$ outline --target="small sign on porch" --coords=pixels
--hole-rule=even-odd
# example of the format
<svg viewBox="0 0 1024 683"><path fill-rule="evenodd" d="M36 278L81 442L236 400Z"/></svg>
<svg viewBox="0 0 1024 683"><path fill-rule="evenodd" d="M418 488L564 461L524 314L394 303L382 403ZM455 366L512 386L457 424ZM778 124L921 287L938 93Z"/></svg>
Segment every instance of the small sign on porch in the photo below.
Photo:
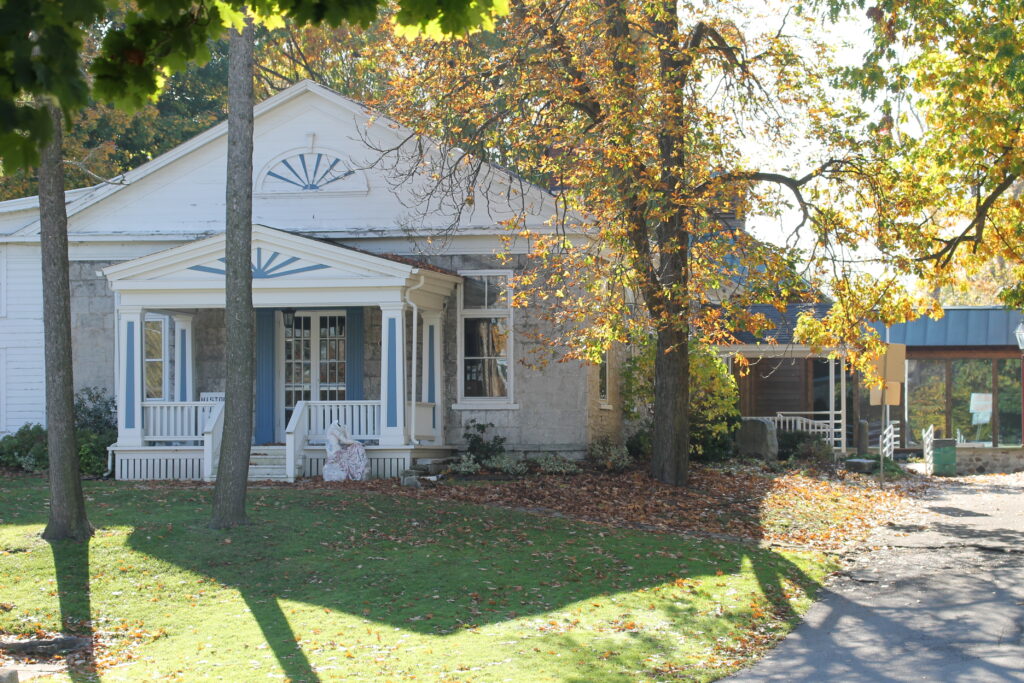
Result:
<svg viewBox="0 0 1024 683"><path fill-rule="evenodd" d="M972 425L990 424L993 405L992 393L971 393L970 398L969 411L972 415Z"/></svg>

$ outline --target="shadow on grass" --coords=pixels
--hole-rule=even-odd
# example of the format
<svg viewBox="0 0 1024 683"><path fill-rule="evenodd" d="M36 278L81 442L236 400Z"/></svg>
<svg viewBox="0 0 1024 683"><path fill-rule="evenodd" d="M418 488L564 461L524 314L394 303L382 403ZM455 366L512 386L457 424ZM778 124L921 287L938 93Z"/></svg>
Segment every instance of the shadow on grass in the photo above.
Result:
<svg viewBox="0 0 1024 683"><path fill-rule="evenodd" d="M796 620L788 599L794 584L811 593L818 585L797 566L779 554L749 546L613 528L497 508L351 490L253 489L250 493L252 525L225 532L206 528L210 489L97 483L86 489L93 498L91 520L99 527L130 526L127 547L238 591L285 675L295 682L320 680L297 633L315 629L310 612L289 620L285 602L298 602L353 616L369 625L385 625L424 635L444 636L472 628L541 615L576 603L671 583L679 578L698 578L743 572L748 561L770 608L787 620ZM58 559L58 574L64 573L61 608L68 615L89 615L88 554L68 563ZM677 633L636 635L650 639L651 652L666 651L676 643ZM605 665L593 661L593 675L615 681ZM672 622L684 625L695 615L677 608ZM737 624L750 616L724 614L725 622ZM31 513L21 514L16 523L36 523ZM587 665L583 663L579 680L588 680ZM632 674L648 665L638 660Z"/></svg>
<svg viewBox="0 0 1024 683"><path fill-rule="evenodd" d="M83 660L69 667L69 677L76 682L94 681L99 680L95 672L95 663L93 650L94 640L94 631L92 623L90 577L89 542L61 541L50 541L50 546L52 551L57 585L57 592L63 633L90 639L92 645L76 654Z"/></svg>

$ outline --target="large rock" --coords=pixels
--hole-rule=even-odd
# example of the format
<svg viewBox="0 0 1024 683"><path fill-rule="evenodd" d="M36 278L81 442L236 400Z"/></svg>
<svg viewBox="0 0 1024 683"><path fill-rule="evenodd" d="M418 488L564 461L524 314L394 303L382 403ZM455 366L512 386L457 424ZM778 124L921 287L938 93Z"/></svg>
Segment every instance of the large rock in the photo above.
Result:
<svg viewBox="0 0 1024 683"><path fill-rule="evenodd" d="M735 451L741 457L754 457L773 462L777 461L779 449L776 426L769 418L743 417L735 438Z"/></svg>

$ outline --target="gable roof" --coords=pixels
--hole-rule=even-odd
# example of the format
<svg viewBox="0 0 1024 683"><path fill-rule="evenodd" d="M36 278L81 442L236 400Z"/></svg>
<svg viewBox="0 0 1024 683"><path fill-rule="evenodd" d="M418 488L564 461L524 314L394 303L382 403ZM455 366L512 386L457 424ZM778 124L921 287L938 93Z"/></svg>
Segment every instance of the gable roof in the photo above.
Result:
<svg viewBox="0 0 1024 683"><path fill-rule="evenodd" d="M205 151L213 145L223 146L227 131L227 121L217 124L165 153L118 177L116 181L82 189L69 196L67 213L72 222L70 232L93 235L101 233L143 235L134 226L150 226L145 216L134 210L136 206L149 202L149 195L165 180L157 180L157 185L139 182L191 155L194 164L208 163L211 157ZM261 135L260 121L265 120L262 135L276 135L282 120L294 121L293 111L285 110L278 116L266 116L299 98L310 97L317 98L302 105L305 111L317 111L317 101L329 104L329 108L319 107L320 114L348 120L343 129L355 125L359 132L349 133L357 143L363 135L363 126L372 124L375 134L394 136L398 141L411 130L328 88L308 80L303 80L256 105L253 110L257 136ZM367 223L337 225L338 221L356 220L338 217L349 216L348 212L328 211L311 210L316 217L309 225L293 213L284 218L272 212L260 215L257 221L297 231L324 234L340 234L353 230L390 230L403 222L404 216L396 214L390 218L396 207L371 209L372 219ZM192 203L178 191L177 200L182 212L158 214L149 234L165 237L172 234L188 239L222 230L223 210L197 217L195 208L215 200L205 193L198 204ZM9 228L5 232L13 238L34 238L38 233L37 200L27 198L0 203L0 213L27 210L24 214L8 222ZM527 184L532 201L530 213L545 221L553 211L550 193L540 187ZM119 217L110 224L102 215L91 211L86 215L78 216L92 207L120 194L125 198L97 209ZM479 229L472 226L496 227L498 219L487 216L486 211L465 225L470 229ZM499 178L514 178L510 172L492 165L486 167ZM193 165L181 166L186 177L192 177ZM197 181L211 188L209 176ZM383 207L379 200L363 206ZM223 153L218 150L214 159L223 160ZM291 153L295 151L285 147L281 147L280 152ZM134 207L127 213L123 212L126 206ZM390 192L396 192L398 185L393 185ZM112 226L97 230L97 225ZM390 184L386 181L377 183L382 186ZM263 152L269 149L264 142ZM262 167L262 161L255 165ZM216 175L223 177L222 171Z"/></svg>
<svg viewBox="0 0 1024 683"><path fill-rule="evenodd" d="M754 305L749 308L749 312L763 315L773 327L758 335L745 331L739 331L735 335L739 344L767 344L790 345L796 343L793 337L799 317L803 314L809 314L816 318L823 318L831 308L832 303L792 303L787 305L785 310L781 311L773 305Z"/></svg>

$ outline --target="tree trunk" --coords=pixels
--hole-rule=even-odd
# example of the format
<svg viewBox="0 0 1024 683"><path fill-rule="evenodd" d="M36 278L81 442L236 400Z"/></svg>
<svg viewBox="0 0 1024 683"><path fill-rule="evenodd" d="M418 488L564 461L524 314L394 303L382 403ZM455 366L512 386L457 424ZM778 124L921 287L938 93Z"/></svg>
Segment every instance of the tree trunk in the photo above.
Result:
<svg viewBox="0 0 1024 683"><path fill-rule="evenodd" d="M254 352L254 321L251 262L253 117L253 24L249 19L241 33L231 30L229 49L229 99L225 242L226 272L225 280L226 368L224 435L214 494L211 528L226 528L247 523L245 503L253 424Z"/></svg>
<svg viewBox="0 0 1024 683"><path fill-rule="evenodd" d="M62 112L54 106L47 106L53 126L53 137L41 151L39 174L40 238L42 262L45 376L46 392L47 441L49 464L50 502L48 520L42 537L52 540L67 539L86 541L93 533L87 518L79 470L79 459L74 424L74 411L68 246L62 151Z"/></svg>
<svg viewBox="0 0 1024 683"><path fill-rule="evenodd" d="M654 478L662 482L675 485L684 485L688 482L689 470L689 381L688 328L669 324L658 330L654 374L654 421L652 439L652 452L651 473Z"/></svg>

